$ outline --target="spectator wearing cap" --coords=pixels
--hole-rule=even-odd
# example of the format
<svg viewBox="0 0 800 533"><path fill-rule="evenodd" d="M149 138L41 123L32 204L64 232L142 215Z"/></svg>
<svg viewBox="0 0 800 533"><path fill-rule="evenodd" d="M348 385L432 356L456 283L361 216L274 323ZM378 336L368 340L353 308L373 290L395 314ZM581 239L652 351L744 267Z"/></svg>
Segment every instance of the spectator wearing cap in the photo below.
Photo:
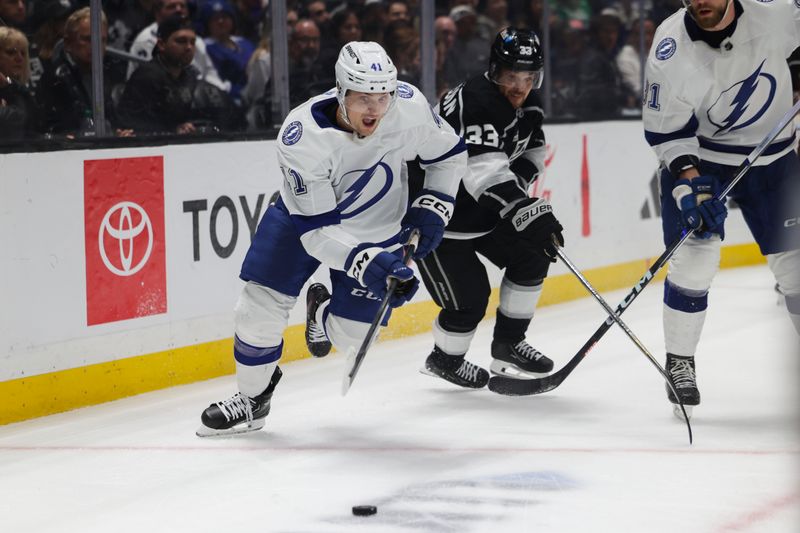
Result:
<svg viewBox="0 0 800 533"><path fill-rule="evenodd" d="M187 0L154 0L154 12L155 22L143 29L136 38L131 46L130 53L137 56L146 61L151 58L158 36L157 31L159 23L169 17L176 15L187 17L188 13ZM221 79L208 54L204 42L200 37L196 37L195 50L193 63L199 78L226 91L230 91L230 84ZM138 65L133 62L129 64L128 73L128 79Z"/></svg>
<svg viewBox="0 0 800 533"><path fill-rule="evenodd" d="M27 15L27 8L25 0L0 0L0 27L5 26L14 27L18 29L22 29L25 27Z"/></svg>
<svg viewBox="0 0 800 533"><path fill-rule="evenodd" d="M30 74L28 56L28 40L22 32L14 28L8 27L0 27L0 141L35 137L39 129L39 113L36 103L28 86Z"/></svg>
<svg viewBox="0 0 800 533"><path fill-rule="evenodd" d="M237 35L233 35L235 28L235 12L232 6L225 0L213 0L203 5L200 12L200 19L206 30L208 36L204 39L207 51L213 62L221 78L231 85L230 94L236 103L241 101L241 93L247 82L247 64L255 49L255 45L246 39Z"/></svg>
<svg viewBox="0 0 800 533"><path fill-rule="evenodd" d="M450 11L449 17L454 21L456 28L456 39L455 44L446 58L444 73L445 80L449 86L454 86L466 79L484 71L489 59L488 55L490 48L491 42L481 37L477 32L477 15L472 5L458 5Z"/></svg>
<svg viewBox="0 0 800 533"><path fill-rule="evenodd" d="M182 134L198 133L203 129L213 130L230 126L225 119L225 113L231 113L233 108L226 93L197 78L193 62L195 53L196 33L190 20L178 14L161 21L159 25L156 43L151 60L137 68L126 85L119 104L120 114L124 124L138 132L165 134L173 133Z"/></svg>
<svg viewBox="0 0 800 533"><path fill-rule="evenodd" d="M55 53L51 63L42 76L37 94L44 116L45 127L48 132L70 136L77 135L94 135L92 85L91 11L86 7L73 12L65 22L63 48ZM104 95L105 113L108 128L118 128L118 123L112 98L113 83L109 75L109 63L104 55L107 39L107 20L104 13L101 13L101 52L103 56ZM130 133L120 129L117 135L126 135Z"/></svg>

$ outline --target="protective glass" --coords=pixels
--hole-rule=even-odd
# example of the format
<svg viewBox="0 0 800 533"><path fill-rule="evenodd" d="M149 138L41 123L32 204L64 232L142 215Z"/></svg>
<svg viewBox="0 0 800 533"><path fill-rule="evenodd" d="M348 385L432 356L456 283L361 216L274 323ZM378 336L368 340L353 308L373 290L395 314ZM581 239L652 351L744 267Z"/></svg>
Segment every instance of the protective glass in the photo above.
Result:
<svg viewBox="0 0 800 533"><path fill-rule="evenodd" d="M523 90L540 89L543 79L543 70L533 71L514 71L505 69L501 69L493 81L498 85L510 88L515 88Z"/></svg>
<svg viewBox="0 0 800 533"><path fill-rule="evenodd" d="M393 100L393 93L367 93L348 91L345 97L345 106L349 116L351 113L362 114L378 115L383 116L389 109Z"/></svg>

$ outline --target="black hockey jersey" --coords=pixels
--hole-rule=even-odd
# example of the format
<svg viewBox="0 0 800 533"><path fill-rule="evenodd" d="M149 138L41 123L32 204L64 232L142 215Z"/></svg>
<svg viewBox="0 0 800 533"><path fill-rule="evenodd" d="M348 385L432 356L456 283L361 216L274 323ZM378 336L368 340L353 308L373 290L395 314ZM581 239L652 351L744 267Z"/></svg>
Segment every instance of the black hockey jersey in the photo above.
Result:
<svg viewBox="0 0 800 533"><path fill-rule="evenodd" d="M460 185L453 217L446 229L446 237L460 239L473 238L490 232L501 218L509 214L517 200L527 197L527 189L544 168L545 140L542 129L543 111L539 96L532 90L521 108L515 109L485 73L474 77L444 95L438 105L439 114L464 138L468 149L470 171Z"/></svg>

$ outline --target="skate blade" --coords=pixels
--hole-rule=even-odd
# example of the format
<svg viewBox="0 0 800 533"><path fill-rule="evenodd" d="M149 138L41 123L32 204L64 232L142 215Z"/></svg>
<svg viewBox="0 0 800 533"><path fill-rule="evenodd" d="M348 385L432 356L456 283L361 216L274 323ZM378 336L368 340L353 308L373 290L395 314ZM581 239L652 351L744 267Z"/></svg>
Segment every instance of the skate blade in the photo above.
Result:
<svg viewBox="0 0 800 533"><path fill-rule="evenodd" d="M545 377L549 375L549 372L538 373L526 371L510 363L497 360L493 360L490 366L490 372L494 375L508 377L514 379L518 379L522 380L527 379L537 379Z"/></svg>
<svg viewBox="0 0 800 533"><path fill-rule="evenodd" d="M672 404L673 409L673 413L676 417L682 421L684 420L683 413L679 404ZM683 405L686 412L687 417L691 420L692 414L693 406L689 405Z"/></svg>
<svg viewBox="0 0 800 533"><path fill-rule="evenodd" d="M196 436L203 438L212 437L225 437L257 431L263 428L265 424L265 419L262 418L245 424L241 424L228 429L224 429L220 430L209 428L203 425L196 430Z"/></svg>

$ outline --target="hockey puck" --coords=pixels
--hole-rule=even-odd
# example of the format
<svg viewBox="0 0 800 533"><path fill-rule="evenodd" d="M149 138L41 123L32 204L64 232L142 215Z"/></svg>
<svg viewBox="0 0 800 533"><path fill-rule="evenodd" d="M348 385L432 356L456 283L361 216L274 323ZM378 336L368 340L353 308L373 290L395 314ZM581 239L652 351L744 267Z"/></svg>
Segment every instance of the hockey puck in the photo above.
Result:
<svg viewBox="0 0 800 533"><path fill-rule="evenodd" d="M369 516L373 515L377 513L377 507L370 505L359 505L353 507L352 510L353 515L358 516Z"/></svg>

